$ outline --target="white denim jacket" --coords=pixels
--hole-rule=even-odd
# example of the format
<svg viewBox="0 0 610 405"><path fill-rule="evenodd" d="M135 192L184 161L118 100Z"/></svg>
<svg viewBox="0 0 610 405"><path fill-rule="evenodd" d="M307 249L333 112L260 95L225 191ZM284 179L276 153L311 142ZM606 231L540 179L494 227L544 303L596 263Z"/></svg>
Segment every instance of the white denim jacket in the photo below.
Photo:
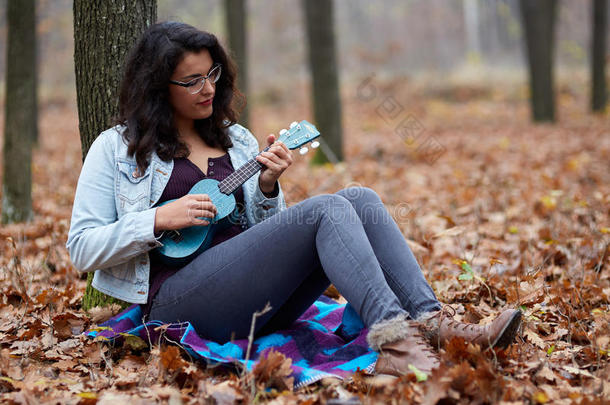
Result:
<svg viewBox="0 0 610 405"><path fill-rule="evenodd" d="M85 159L77 186L66 248L76 269L84 272L95 271L92 287L104 293L131 303L147 303L150 266L148 251L162 245L155 237L154 229L156 205L172 173L173 161L165 162L153 152L147 170L140 177L134 157L127 156L127 146L121 134L125 127L117 126L103 132L93 143ZM286 208L281 186L277 197L266 199L258 185L258 172L243 184L244 197L248 226L252 226ZM227 151L236 170L259 152L257 139L245 128L235 123L227 131L234 146Z"/></svg>

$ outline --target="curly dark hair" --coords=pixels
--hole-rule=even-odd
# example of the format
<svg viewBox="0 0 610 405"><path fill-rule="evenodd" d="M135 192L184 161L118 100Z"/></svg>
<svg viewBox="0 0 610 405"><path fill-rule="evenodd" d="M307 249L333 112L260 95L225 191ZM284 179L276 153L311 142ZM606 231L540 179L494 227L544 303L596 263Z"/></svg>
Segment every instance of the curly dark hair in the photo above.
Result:
<svg viewBox="0 0 610 405"><path fill-rule="evenodd" d="M195 128L206 144L212 147L219 147L226 151L233 146L226 129L237 122L239 114L237 107L245 106L245 98L236 87L236 69L235 64L213 34L199 30L187 24L178 22L162 22L153 25L147 29L130 51L124 66L119 98L119 112L115 122L126 127L123 136L128 144L128 154L135 157L139 168L143 173L148 166L153 149L162 160L168 161L176 157L186 157L190 153L186 144L180 141L173 119L173 111L169 101L169 80L175 69L187 52L198 52L204 49L208 50L214 62L222 64L222 74L216 85L215 95L213 101L213 114L208 118L195 121Z"/></svg>

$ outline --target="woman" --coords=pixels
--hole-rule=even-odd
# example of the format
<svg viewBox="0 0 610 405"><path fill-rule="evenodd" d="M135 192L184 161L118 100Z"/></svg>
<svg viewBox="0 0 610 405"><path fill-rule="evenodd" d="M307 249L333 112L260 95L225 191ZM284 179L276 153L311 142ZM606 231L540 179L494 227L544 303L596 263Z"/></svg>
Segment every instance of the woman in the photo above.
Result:
<svg viewBox="0 0 610 405"><path fill-rule="evenodd" d="M120 94L118 125L100 134L89 150L78 182L67 246L75 266L82 271L95 271L93 286L102 292L129 302L142 304L145 316L167 322L190 321L201 336L220 342L248 335L252 314L270 302L272 309L255 325L259 334L287 327L313 303L331 283L349 301L369 329L368 342L379 353L377 372L398 375L407 372L410 364L427 373L440 363L434 348L455 335L484 346L507 346L512 340L520 322L520 311L507 310L486 327L455 322L434 296L402 234L375 192L367 188L348 188L333 194L318 195L286 209L279 178L292 162L291 151L271 134L267 139L271 148L255 157L263 168L234 193L243 219L216 233L211 247L183 266L164 265L156 253L162 233L194 225L207 225L217 211L207 194L187 194L193 185L204 178L223 179L258 153L258 142L248 130L236 124L235 99L241 95L235 87L235 66L215 37L183 23L165 22L148 28L127 58Z"/></svg>

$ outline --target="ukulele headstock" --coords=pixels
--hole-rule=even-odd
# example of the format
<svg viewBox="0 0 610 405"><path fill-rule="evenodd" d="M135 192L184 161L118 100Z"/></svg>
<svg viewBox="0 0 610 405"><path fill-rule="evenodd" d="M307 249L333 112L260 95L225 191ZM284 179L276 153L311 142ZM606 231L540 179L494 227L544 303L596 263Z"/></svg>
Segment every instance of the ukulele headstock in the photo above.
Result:
<svg viewBox="0 0 610 405"><path fill-rule="evenodd" d="M320 136L320 133L314 125L303 119L301 122L291 122L289 129L282 129L279 133L278 141L282 141L290 150L301 148L300 153L303 154L307 153L308 149L304 145L312 141L311 147L316 149L319 145L319 141L314 140Z"/></svg>

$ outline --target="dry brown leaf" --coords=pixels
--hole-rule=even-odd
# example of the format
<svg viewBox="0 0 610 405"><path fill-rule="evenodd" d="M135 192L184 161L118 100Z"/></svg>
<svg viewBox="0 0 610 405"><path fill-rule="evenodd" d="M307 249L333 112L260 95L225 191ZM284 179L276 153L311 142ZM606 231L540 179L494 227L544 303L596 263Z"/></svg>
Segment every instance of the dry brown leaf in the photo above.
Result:
<svg viewBox="0 0 610 405"><path fill-rule="evenodd" d="M285 355L272 349L267 351L262 355L252 372L255 379L256 383L265 387L274 387L280 391L287 390L292 390L294 383L294 377L291 377L292 373L292 360L283 356Z"/></svg>
<svg viewBox="0 0 610 405"><path fill-rule="evenodd" d="M92 323L97 324L103 323L109 319L113 316L119 313L122 309L120 305L116 304L112 304L105 307L101 307L97 306L92 308L88 311L88 315L89 315Z"/></svg>

